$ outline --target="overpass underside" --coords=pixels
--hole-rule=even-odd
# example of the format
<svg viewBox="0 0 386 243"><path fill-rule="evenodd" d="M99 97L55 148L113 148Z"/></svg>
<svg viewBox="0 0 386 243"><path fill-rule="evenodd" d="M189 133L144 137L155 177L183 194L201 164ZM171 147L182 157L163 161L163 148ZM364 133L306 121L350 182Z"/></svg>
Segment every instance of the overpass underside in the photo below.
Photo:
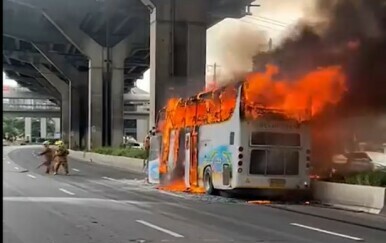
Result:
<svg viewBox="0 0 386 243"><path fill-rule="evenodd" d="M150 122L154 123L156 114L169 98L175 96L185 97L202 90L205 86L206 48L206 31L208 27L227 17L239 18L245 15L245 8L252 0L129 0L110 0L100 1L90 0L78 1L74 0L60 1L38 0L4 0L3 62L6 73L22 85L34 91L51 95L61 106L62 130L63 139L72 146L92 148L103 146L119 146L122 142L124 114L123 94L134 86L134 82L150 67L150 105Z"/></svg>

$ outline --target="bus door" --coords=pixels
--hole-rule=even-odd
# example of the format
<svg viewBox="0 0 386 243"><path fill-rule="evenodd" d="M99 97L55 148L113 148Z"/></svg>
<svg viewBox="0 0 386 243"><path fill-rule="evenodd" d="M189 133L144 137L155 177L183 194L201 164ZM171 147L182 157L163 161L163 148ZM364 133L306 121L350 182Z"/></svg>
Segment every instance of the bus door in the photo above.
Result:
<svg viewBox="0 0 386 243"><path fill-rule="evenodd" d="M191 162L190 177L190 181L193 186L197 187L199 186L198 181L198 174L199 176L198 167L198 127L195 127L192 131L190 140L191 158Z"/></svg>
<svg viewBox="0 0 386 243"><path fill-rule="evenodd" d="M188 131L185 135L185 174L184 172L185 186L188 188L190 188L190 177L191 159L191 133L189 132Z"/></svg>

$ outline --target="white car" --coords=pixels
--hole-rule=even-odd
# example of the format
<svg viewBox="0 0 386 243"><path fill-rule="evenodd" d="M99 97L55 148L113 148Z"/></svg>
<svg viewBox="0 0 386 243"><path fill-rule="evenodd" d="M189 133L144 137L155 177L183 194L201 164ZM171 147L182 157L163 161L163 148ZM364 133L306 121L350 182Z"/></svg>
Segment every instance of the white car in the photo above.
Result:
<svg viewBox="0 0 386 243"><path fill-rule="evenodd" d="M334 155L332 160L332 174L345 175L356 173L365 172L375 171L386 170L386 154L378 152L366 151L361 152L352 152L338 155Z"/></svg>

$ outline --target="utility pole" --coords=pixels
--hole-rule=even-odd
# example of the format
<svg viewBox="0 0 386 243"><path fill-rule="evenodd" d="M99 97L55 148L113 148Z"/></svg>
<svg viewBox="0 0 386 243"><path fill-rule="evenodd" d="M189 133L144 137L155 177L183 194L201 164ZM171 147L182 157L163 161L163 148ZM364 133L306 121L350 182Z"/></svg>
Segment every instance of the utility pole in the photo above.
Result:
<svg viewBox="0 0 386 243"><path fill-rule="evenodd" d="M208 68L213 68L213 82L216 87L217 84L217 68L222 67L216 64L218 63L214 63L213 65L208 65Z"/></svg>

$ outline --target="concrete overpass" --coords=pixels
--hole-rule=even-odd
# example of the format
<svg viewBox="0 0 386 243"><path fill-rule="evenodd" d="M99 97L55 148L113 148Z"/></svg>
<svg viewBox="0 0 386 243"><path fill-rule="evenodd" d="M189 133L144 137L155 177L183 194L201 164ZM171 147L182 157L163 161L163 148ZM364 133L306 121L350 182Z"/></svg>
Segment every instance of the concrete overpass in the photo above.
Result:
<svg viewBox="0 0 386 243"><path fill-rule="evenodd" d="M236 18L242 17L247 13L245 9L253 0L84 0L80 1L74 0L59 1L45 0L3 0L3 69L9 77L33 91L44 95L51 94L61 107L63 120L67 121L71 113L71 122L62 122L63 139L70 144L79 143L86 137L87 147L107 145L117 146L122 142L124 99L119 98L132 89L135 81L150 67L151 73L151 105L150 118L153 122L156 113L170 96L187 96L199 91L204 87L205 77L206 37L206 29L227 17Z"/></svg>

